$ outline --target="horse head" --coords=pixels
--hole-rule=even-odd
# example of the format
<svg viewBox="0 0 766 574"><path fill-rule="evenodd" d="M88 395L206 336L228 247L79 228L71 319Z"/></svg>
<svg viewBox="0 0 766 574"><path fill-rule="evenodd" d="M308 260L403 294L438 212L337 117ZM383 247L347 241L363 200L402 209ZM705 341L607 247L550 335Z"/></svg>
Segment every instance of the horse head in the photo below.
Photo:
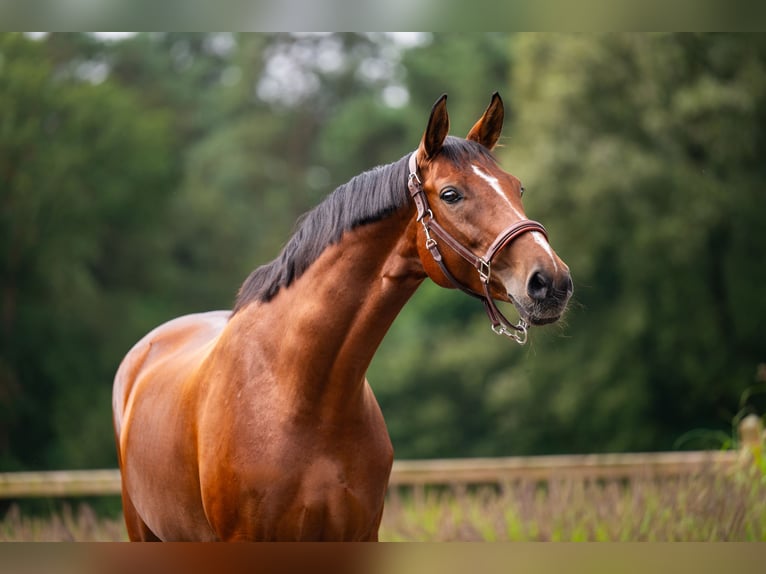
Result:
<svg viewBox="0 0 766 574"><path fill-rule="evenodd" d="M551 248L544 227L526 217L522 203L523 187L519 179L502 169L491 152L500 137L504 116L503 102L495 92L487 109L464 139L448 136L449 122L445 94L435 103L419 146L410 159L410 191L418 208L418 252L425 272L436 283L445 287L457 287L483 300L496 332L506 334L523 343L512 330L526 332L526 324L539 325L554 322L562 316L573 290L569 268ZM494 304L494 300L512 302L522 319L521 327L510 325Z"/></svg>

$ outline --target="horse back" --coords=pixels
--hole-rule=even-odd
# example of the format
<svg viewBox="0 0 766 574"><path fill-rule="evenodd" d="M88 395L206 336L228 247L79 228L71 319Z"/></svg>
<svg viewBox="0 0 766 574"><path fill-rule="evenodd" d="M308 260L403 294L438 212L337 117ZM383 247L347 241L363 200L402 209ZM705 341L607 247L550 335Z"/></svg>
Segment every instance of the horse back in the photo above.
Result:
<svg viewBox="0 0 766 574"><path fill-rule="evenodd" d="M115 432L120 436L126 414L137 385L146 374L168 363L174 363L173 370L177 372L187 370L183 367L191 367L207 355L205 351L211 348L228 321L231 311L212 311L212 312L193 314L176 318L156 327L135 344L122 361L116 374L113 389L113 409Z"/></svg>

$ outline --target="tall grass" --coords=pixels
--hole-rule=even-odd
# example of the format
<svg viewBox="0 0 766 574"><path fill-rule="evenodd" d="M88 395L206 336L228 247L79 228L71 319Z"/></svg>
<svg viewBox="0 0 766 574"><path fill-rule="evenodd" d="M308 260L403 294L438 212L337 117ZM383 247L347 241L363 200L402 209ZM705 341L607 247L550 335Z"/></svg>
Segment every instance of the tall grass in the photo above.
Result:
<svg viewBox="0 0 766 574"><path fill-rule="evenodd" d="M669 479L636 478L629 481L570 480L562 478L544 484L518 483L475 489L460 487L445 489L423 488L391 492L381 528L381 539L395 541L766 541L766 483L760 473L755 470L731 475L708 473Z"/></svg>
<svg viewBox="0 0 766 574"><path fill-rule="evenodd" d="M0 541L51 542L90 542L127 540L127 535L121 516L110 518L98 515L90 504L81 504L74 508L68 504L64 504L59 511L42 516L38 515L23 515L18 505L12 505L0 523Z"/></svg>
<svg viewBox="0 0 766 574"><path fill-rule="evenodd" d="M635 477L628 481L558 478L545 483L520 482L491 487L465 487L392 489L389 494L380 533L381 540L388 541L766 541L766 475L756 464L735 473L704 472L691 476L669 478ZM127 540L121 517L99 517L90 505L84 504L74 508L68 505L46 518L22 515L17 505L11 508L0 522L0 541L114 541Z"/></svg>

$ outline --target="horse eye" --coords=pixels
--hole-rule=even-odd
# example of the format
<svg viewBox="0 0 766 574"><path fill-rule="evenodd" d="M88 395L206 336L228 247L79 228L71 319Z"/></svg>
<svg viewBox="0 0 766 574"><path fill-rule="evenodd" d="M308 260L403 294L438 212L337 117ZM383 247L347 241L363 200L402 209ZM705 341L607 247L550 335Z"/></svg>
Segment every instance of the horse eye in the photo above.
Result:
<svg viewBox="0 0 766 574"><path fill-rule="evenodd" d="M447 188L440 193L440 199L448 204L452 204L456 203L462 199L462 195L456 190L452 188Z"/></svg>
<svg viewBox="0 0 766 574"><path fill-rule="evenodd" d="M523 186L521 186L520 189L520 195L523 196L525 191L525 187Z"/></svg>

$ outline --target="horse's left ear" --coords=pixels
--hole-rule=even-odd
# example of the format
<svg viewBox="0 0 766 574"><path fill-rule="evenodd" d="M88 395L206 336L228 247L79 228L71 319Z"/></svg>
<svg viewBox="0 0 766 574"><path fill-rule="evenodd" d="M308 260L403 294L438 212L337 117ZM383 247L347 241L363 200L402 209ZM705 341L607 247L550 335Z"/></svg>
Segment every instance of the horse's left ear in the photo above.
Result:
<svg viewBox="0 0 766 574"><path fill-rule="evenodd" d="M443 94L435 103L432 109L427 126L422 138L418 152L418 157L425 160L433 158L441 149L449 130L449 119L446 105L447 95Z"/></svg>
<svg viewBox="0 0 766 574"><path fill-rule="evenodd" d="M485 112L472 128L468 134L466 139L479 143L490 150L494 148L501 134L504 118L504 108L502 100L496 91L492 96L491 101Z"/></svg>

